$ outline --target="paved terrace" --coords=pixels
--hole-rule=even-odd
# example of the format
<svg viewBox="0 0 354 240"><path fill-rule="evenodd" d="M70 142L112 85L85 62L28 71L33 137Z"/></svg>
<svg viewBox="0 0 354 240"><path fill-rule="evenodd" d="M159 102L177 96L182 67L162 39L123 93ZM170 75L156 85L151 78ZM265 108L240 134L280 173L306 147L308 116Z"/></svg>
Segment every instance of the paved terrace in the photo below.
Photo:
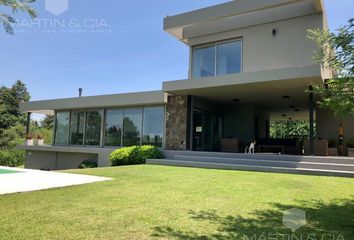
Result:
<svg viewBox="0 0 354 240"><path fill-rule="evenodd" d="M111 178L93 176L85 175L64 173L56 172L52 172L36 170L23 169L4 167L0 167L0 170L6 170L17 171L13 173L0 174L0 195L5 194L17 193L22 192L27 192L39 190L55 188L62 187L85 184L103 181L111 180Z"/></svg>

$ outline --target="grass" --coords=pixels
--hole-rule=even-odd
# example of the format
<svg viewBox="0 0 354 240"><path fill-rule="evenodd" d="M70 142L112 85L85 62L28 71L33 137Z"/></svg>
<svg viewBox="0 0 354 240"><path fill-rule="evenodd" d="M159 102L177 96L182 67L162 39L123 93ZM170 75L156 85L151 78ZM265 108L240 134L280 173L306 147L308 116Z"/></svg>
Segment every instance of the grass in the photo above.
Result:
<svg viewBox="0 0 354 240"><path fill-rule="evenodd" d="M157 239L161 238L172 239L246 239L256 235L256 240L269 238L261 238L262 233L267 235L276 233L302 235L304 240L310 234L315 234L317 240L324 234L344 237L339 239L354 239L354 179L265 173L232 171L141 165L133 166L69 171L76 173L113 177L112 181L28 193L0 196L0 239ZM282 211L295 207L305 210L307 215L307 225L293 233L282 224Z"/></svg>

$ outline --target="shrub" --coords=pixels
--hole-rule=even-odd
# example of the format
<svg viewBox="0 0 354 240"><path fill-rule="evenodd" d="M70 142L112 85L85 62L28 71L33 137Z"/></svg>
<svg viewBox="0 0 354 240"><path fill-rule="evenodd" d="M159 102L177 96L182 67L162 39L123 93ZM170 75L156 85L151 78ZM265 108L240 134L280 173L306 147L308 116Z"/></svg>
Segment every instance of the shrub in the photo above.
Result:
<svg viewBox="0 0 354 240"><path fill-rule="evenodd" d="M164 157L160 150L157 147L149 145L143 145L145 146L141 146L140 149L142 156L145 160L148 159L159 159Z"/></svg>
<svg viewBox="0 0 354 240"><path fill-rule="evenodd" d="M111 163L112 161L112 166L130 165L134 163L132 162L139 161L138 156L138 148L137 146L133 146L131 147L126 147L118 149L111 153L110 158Z"/></svg>
<svg viewBox="0 0 354 240"><path fill-rule="evenodd" d="M354 148L354 138L353 138L347 141L347 147L350 148Z"/></svg>
<svg viewBox="0 0 354 240"><path fill-rule="evenodd" d="M146 159L157 158L162 158L163 156L159 149L153 146L150 146L146 145L148 146L143 146L139 147L139 146L126 147L118 149L111 153L109 160L112 162L112 166L132 165L135 164L142 164L146 162Z"/></svg>
<svg viewBox="0 0 354 240"><path fill-rule="evenodd" d="M25 154L23 150L19 150L11 148L7 148L9 149L0 149L0 165L5 166L14 167L19 166L24 164L25 158Z"/></svg>
<svg viewBox="0 0 354 240"><path fill-rule="evenodd" d="M97 163L93 161L87 160L83 161L81 164L80 162L79 169L95 168L97 168Z"/></svg>

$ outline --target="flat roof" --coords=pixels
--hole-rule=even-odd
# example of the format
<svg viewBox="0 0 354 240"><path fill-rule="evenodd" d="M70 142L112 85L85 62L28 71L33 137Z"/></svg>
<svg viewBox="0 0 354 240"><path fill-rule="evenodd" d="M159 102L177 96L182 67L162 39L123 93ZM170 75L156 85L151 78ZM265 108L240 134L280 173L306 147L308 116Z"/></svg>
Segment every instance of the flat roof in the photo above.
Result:
<svg viewBox="0 0 354 240"><path fill-rule="evenodd" d="M244 72L240 73L209 77L205 77L200 79L189 79L163 82L163 91L165 92L177 94L190 94L191 91L199 89L209 89L219 87L224 87L239 86L243 84L249 84L265 82L271 82L280 80L284 80L312 78L322 79L321 74L321 68L319 64L314 64L314 65L285 68L280 69L268 70L249 72Z"/></svg>
<svg viewBox="0 0 354 240"><path fill-rule="evenodd" d="M188 44L188 39L209 34L236 29L249 26L271 22L301 16L324 12L323 0L236 0L229 2L180 14L173 16L169 16L165 17L163 27L165 31L171 34L180 40Z"/></svg>
<svg viewBox="0 0 354 240"><path fill-rule="evenodd" d="M146 92L129 93L105 95L80 97L60 99L47 100L26 102L27 103L20 103L20 112L30 112L44 114L53 114L55 110L85 109L90 108L117 107L131 107L136 106L159 105L166 104L167 100L166 94L162 91L150 91Z"/></svg>
<svg viewBox="0 0 354 240"><path fill-rule="evenodd" d="M273 119L277 116L281 116L284 112L287 116L291 116L295 119L305 119L308 115L307 109L308 101L308 95L306 91L310 85L323 83L321 75L321 69L319 65L311 65L309 66L298 67L252 72L247 72L236 74L232 74L213 77L207 77L202 79L184 80L180 80L168 82L164 82L162 89L170 94L183 95L189 95L209 100L213 102L240 105L253 105L261 107L270 111ZM299 111L295 112L289 106L295 106ZM289 100L282 98L289 95Z"/></svg>

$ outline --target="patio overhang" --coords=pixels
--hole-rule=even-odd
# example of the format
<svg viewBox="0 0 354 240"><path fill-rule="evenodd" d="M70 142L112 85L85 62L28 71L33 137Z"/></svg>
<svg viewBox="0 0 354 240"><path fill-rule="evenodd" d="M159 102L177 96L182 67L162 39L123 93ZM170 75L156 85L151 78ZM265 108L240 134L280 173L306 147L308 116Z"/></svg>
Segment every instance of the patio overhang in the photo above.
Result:
<svg viewBox="0 0 354 240"><path fill-rule="evenodd" d="M294 119L308 119L308 95L306 91L310 85L322 83L320 68L317 64L312 66L289 68L283 69L254 72L227 75L200 79L182 80L166 82L163 83L163 90L171 94L186 95L190 95L222 103L242 105L253 105L261 107L270 111L274 119L284 119L283 114ZM293 111L298 108L298 111Z"/></svg>
<svg viewBox="0 0 354 240"><path fill-rule="evenodd" d="M20 103L20 112L29 112L43 114L54 114L54 111L59 110L82 109L94 108L113 107L124 107L137 106L160 105L164 105L167 101L166 94L161 91L151 91L147 92L131 93L118 94L95 96L81 97L61 99L48 100L27 102L25 103Z"/></svg>
<svg viewBox="0 0 354 240"><path fill-rule="evenodd" d="M235 0L229 2L189 12L173 16L167 16L164 20L164 30L189 45L189 39L205 35L251 26L297 17L324 12L324 5L322 0L255 0L251 1L247 0Z"/></svg>

